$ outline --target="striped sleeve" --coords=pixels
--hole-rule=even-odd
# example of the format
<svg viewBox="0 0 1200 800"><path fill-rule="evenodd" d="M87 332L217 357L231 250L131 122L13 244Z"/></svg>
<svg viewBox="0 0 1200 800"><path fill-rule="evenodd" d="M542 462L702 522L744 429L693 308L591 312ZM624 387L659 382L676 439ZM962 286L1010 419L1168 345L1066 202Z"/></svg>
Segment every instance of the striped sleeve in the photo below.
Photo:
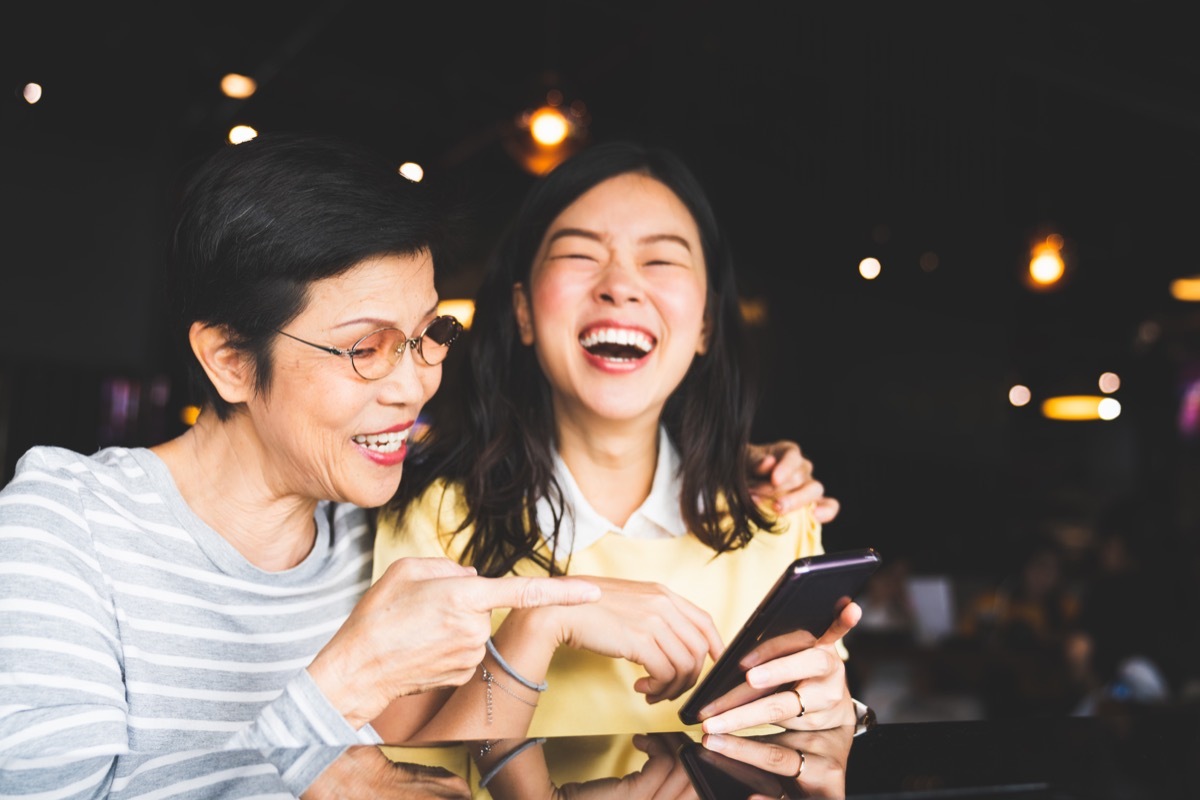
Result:
<svg viewBox="0 0 1200 800"><path fill-rule="evenodd" d="M95 554L74 478L60 471L39 470L30 453L19 475L0 494L0 759L45 757L60 753L88 753L92 757L120 755L128 750L126 691L123 676L122 651L111 592Z"/></svg>

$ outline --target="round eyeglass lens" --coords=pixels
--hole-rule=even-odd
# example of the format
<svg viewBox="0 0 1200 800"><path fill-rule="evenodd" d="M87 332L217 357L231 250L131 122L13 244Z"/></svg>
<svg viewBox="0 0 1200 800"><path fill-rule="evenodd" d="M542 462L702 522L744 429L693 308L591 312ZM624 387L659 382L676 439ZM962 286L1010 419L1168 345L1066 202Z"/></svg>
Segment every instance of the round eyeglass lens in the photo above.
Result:
<svg viewBox="0 0 1200 800"><path fill-rule="evenodd" d="M420 354L427 364L434 365L440 363L445 359L451 345L463 328L456 318L449 316L441 316L432 321L422 334L419 345Z"/></svg>
<svg viewBox="0 0 1200 800"><path fill-rule="evenodd" d="M398 361L406 342L406 336L400 331L392 327L373 332L357 342L352 349L351 358L354 369L365 379L374 380L386 376Z"/></svg>

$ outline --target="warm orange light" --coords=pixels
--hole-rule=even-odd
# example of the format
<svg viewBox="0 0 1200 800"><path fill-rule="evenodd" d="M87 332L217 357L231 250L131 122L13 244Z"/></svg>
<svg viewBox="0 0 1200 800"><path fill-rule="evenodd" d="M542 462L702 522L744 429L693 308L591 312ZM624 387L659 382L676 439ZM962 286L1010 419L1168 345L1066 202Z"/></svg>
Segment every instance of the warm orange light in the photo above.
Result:
<svg viewBox="0 0 1200 800"><path fill-rule="evenodd" d="M760 327L766 324L768 317L768 307L766 301L760 298L739 298L739 308L742 317L746 324L755 327Z"/></svg>
<svg viewBox="0 0 1200 800"><path fill-rule="evenodd" d="M1048 398L1042 403L1042 413L1048 419L1068 421L1107 420L1115 419L1121 413L1121 405L1115 398L1090 395L1067 395Z"/></svg>
<svg viewBox="0 0 1200 800"><path fill-rule="evenodd" d="M473 300L469 299L452 298L439 301L436 312L440 315L446 314L454 316L463 324L464 328L469 329L472 323L475 305Z"/></svg>
<svg viewBox="0 0 1200 800"><path fill-rule="evenodd" d="M570 132L570 124L560 110L551 106L543 106L532 113L529 120L530 132L534 140L539 144L545 147L553 147L561 144Z"/></svg>
<svg viewBox="0 0 1200 800"><path fill-rule="evenodd" d="M245 99L251 96L256 92L257 86L256 81L247 76L235 73L231 73L224 76L221 80L220 86L223 93L230 98L239 99Z"/></svg>
<svg viewBox="0 0 1200 800"><path fill-rule="evenodd" d="M1041 287L1047 287L1056 283L1063 277L1065 270L1065 265L1061 255L1062 243L1061 237L1051 236L1045 240L1035 245L1032 250L1029 266L1029 276L1034 285Z"/></svg>
<svg viewBox="0 0 1200 800"><path fill-rule="evenodd" d="M1186 278L1180 278L1173 281L1170 286L1170 291L1173 297L1178 300L1188 302L1200 302L1200 275Z"/></svg>
<svg viewBox="0 0 1200 800"><path fill-rule="evenodd" d="M201 411L200 407L192 405L188 405L183 407L180 412L180 418L183 423L189 427L195 424Z"/></svg>

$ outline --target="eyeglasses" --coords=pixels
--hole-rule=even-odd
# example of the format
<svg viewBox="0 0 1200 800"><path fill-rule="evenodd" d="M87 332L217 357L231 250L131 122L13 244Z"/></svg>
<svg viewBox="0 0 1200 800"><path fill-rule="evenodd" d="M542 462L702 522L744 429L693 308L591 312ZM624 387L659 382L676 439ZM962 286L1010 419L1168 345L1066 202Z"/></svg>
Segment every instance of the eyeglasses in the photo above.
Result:
<svg viewBox="0 0 1200 800"><path fill-rule="evenodd" d="M426 364L432 366L439 364L445 359L451 345L463 330L463 325L453 316L444 315L434 318L417 336L409 338L403 331L393 327L379 329L360 338L348 350L313 343L281 330L277 332L291 339L331 354L348 357L356 373L366 380L377 380L390 374L407 348L412 347Z"/></svg>

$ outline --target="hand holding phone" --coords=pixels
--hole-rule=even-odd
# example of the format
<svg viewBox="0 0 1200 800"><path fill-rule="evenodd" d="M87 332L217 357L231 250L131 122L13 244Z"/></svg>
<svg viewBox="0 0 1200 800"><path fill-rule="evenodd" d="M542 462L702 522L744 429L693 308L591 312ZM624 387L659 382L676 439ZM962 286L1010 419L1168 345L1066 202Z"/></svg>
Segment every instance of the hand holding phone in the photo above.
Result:
<svg viewBox="0 0 1200 800"><path fill-rule="evenodd" d="M791 679L769 686L752 687L745 680L745 672L753 666L783 656L813 648L829 630L880 563L878 551L868 548L796 559L781 575L722 655L680 709L680 720L689 725L701 722L700 711L721 698L726 698L719 704L722 710L744 705L796 683Z"/></svg>

